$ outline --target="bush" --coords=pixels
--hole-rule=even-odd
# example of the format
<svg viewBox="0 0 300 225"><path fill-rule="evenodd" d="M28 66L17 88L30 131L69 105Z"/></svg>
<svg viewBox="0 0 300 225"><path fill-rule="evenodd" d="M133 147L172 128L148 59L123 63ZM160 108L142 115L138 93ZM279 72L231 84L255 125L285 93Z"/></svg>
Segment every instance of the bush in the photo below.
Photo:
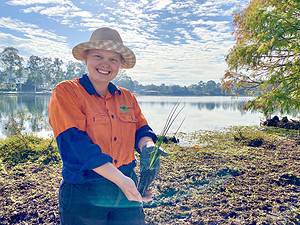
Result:
<svg viewBox="0 0 300 225"><path fill-rule="evenodd" d="M14 166L20 163L31 162L39 162L44 164L55 163L59 163L60 159L58 151L56 146L57 145L53 146L53 140L40 138L32 135L25 135L19 134L21 135L16 135L8 137L0 142L0 160L5 164L9 166Z"/></svg>

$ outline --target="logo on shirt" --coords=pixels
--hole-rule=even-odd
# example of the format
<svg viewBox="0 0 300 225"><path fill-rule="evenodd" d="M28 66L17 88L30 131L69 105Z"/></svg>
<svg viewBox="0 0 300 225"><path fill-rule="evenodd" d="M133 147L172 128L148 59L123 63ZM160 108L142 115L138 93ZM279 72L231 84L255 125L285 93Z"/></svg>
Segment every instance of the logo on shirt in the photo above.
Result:
<svg viewBox="0 0 300 225"><path fill-rule="evenodd" d="M125 113L129 111L129 107L125 105L121 105L120 107L120 111Z"/></svg>

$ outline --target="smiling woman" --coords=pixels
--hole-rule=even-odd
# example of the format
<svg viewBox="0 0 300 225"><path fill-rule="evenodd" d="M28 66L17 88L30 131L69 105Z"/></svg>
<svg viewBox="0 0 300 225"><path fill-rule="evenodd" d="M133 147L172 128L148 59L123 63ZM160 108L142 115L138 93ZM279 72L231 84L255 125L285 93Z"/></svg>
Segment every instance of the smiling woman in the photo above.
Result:
<svg viewBox="0 0 300 225"><path fill-rule="evenodd" d="M79 78L60 82L53 91L49 105L49 120L54 132L63 163L62 175L63 179L60 186L59 197L59 206L61 218L61 224L66 225L83 224L87 225L108 224L137 225L144 224L144 215L142 201L149 201L153 198L150 193L142 197L137 188L137 177L134 171L136 163L134 149L141 151L151 151L157 138L144 117L134 95L126 89L116 86L111 82L117 75L121 68L132 68L135 64L135 55L130 49L123 45L122 39L117 31L109 28L101 28L94 31L89 41L79 44L73 48L73 57L86 62L88 73ZM149 164L148 159L141 154L141 160ZM156 175L159 170L159 165L156 169Z"/></svg>
<svg viewBox="0 0 300 225"><path fill-rule="evenodd" d="M118 53L111 51L96 49L91 49L86 52L86 63L87 69L89 72L89 77L94 86L100 93L105 95L106 93L105 92L107 89L105 84L110 81L114 79L117 75L121 66L122 62L122 56ZM104 83L104 85L100 84Z"/></svg>

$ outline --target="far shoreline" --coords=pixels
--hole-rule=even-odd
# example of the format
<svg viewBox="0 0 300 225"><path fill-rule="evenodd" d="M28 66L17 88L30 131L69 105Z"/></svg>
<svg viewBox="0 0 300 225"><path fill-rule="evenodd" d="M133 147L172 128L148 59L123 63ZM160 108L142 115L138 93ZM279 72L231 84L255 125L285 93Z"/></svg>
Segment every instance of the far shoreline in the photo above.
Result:
<svg viewBox="0 0 300 225"><path fill-rule="evenodd" d="M51 95L51 91L43 91L33 92L35 91L31 92L27 92L13 91L0 91L0 95L21 95L25 94L26 96L26 94L33 95Z"/></svg>

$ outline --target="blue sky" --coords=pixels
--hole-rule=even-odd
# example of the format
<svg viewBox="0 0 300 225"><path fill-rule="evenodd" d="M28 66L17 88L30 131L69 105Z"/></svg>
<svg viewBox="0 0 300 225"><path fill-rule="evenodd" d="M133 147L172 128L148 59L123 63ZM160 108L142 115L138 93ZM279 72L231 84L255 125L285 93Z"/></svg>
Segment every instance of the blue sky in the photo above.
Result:
<svg viewBox="0 0 300 225"><path fill-rule="evenodd" d="M73 46L77 44L88 40L93 30L100 27L107 26L118 30L123 38L124 43L134 51L137 57L137 63L134 69L128 70L128 74L134 79L143 84L171 84L188 85L202 81L212 80L219 81L227 67L224 59L229 50L234 44L232 20L233 13L241 10L248 4L249 0L158 0L150 1L142 0L138 1L126 0L115 1L101 0L81 0L77 1L63 0L5 0L0 2L0 52L4 47L11 46L17 48L25 59L32 54L45 57L58 57L65 61L73 60L71 52Z"/></svg>

